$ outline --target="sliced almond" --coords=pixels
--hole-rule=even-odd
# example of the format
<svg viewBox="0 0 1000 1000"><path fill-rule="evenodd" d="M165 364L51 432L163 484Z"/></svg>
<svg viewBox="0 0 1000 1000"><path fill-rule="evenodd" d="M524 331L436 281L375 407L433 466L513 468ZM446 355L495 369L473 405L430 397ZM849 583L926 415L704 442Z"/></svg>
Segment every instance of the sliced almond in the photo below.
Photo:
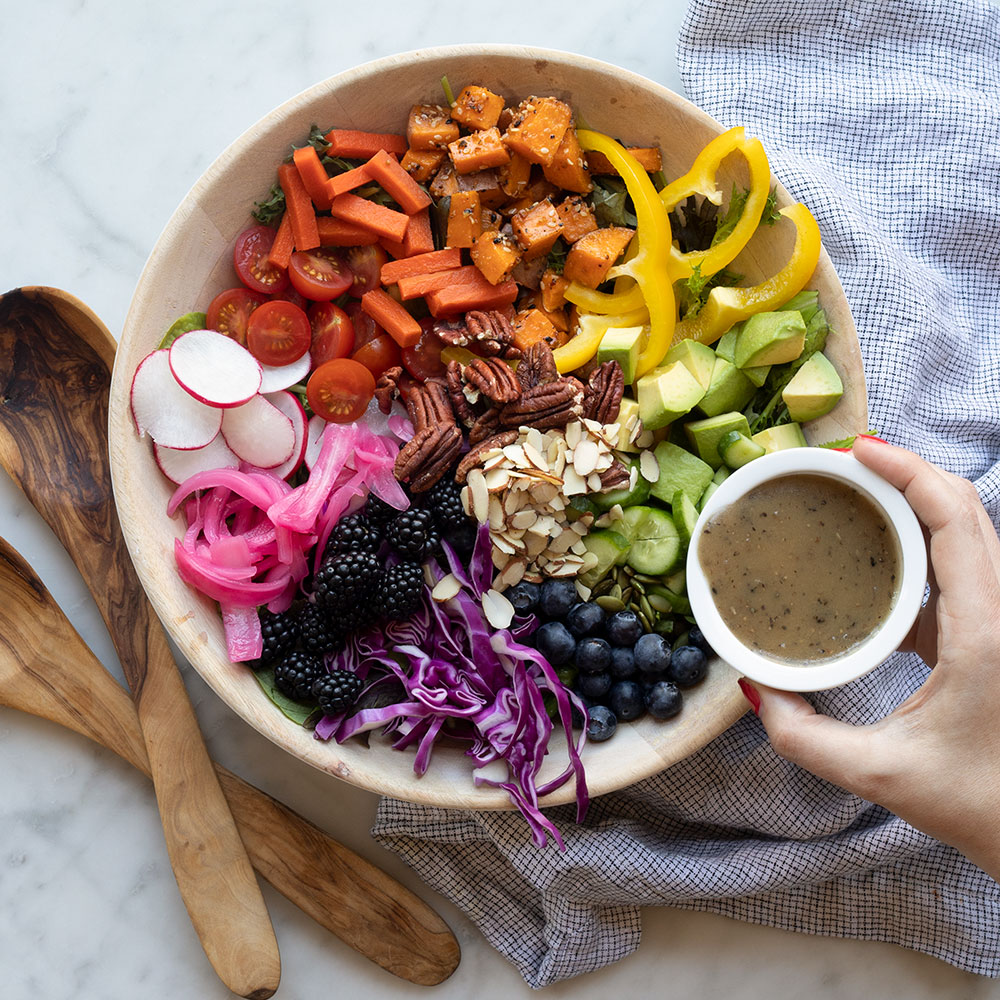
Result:
<svg viewBox="0 0 1000 1000"><path fill-rule="evenodd" d="M642 475L645 480L651 483L655 483L659 477L659 464L654 453L650 451L643 451L640 456L640 470Z"/></svg>
<svg viewBox="0 0 1000 1000"><path fill-rule="evenodd" d="M571 422L566 426L565 433L565 438L568 449L575 449L582 438L582 425L578 422Z"/></svg>
<svg viewBox="0 0 1000 1000"><path fill-rule="evenodd" d="M520 582L525 575L527 563L526 559L522 558L516 558L511 560L499 575L495 581L495 585L502 590L504 590Z"/></svg>
<svg viewBox="0 0 1000 1000"><path fill-rule="evenodd" d="M539 429L533 427L528 429L521 444L530 444L537 451L541 452L545 447L543 435Z"/></svg>
<svg viewBox="0 0 1000 1000"><path fill-rule="evenodd" d="M492 469L484 473L484 479L486 487L489 493L495 493L504 490L507 486L510 480L510 470L501 466Z"/></svg>
<svg viewBox="0 0 1000 1000"><path fill-rule="evenodd" d="M490 495L488 501L488 521L492 530L497 531L503 528L505 519L502 504L498 496L494 495Z"/></svg>
<svg viewBox="0 0 1000 1000"><path fill-rule="evenodd" d="M550 468L546 459L540 450L534 447L530 441L525 441L523 448L524 456L528 462L537 469L544 472L549 472Z"/></svg>
<svg viewBox="0 0 1000 1000"><path fill-rule="evenodd" d="M453 574L449 573L440 579L435 585L431 591L431 595L432 599L438 602L444 602L457 596L461 589L461 585L458 579Z"/></svg>
<svg viewBox="0 0 1000 1000"><path fill-rule="evenodd" d="M472 516L470 497L470 491L468 486L463 486L460 492L460 498L464 512L468 516Z"/></svg>
<svg viewBox="0 0 1000 1000"><path fill-rule="evenodd" d="M502 594L496 590L491 588L484 593L482 603L484 614L489 624L498 629L508 628L514 616L514 608L510 601Z"/></svg>
<svg viewBox="0 0 1000 1000"><path fill-rule="evenodd" d="M502 465L507 461L506 456L501 452L496 452L482 462L481 466L484 472L488 472L492 469Z"/></svg>
<svg viewBox="0 0 1000 1000"><path fill-rule="evenodd" d="M591 472L587 478L587 486L590 492L598 492L601 490L602 486L600 475L596 472Z"/></svg>
<svg viewBox="0 0 1000 1000"><path fill-rule="evenodd" d="M468 473L467 482L471 500L471 514L481 523L485 523L489 516L489 502L490 498L484 474L480 469L473 469Z"/></svg>
<svg viewBox="0 0 1000 1000"><path fill-rule="evenodd" d="M503 456L516 467L522 467L527 464L523 446L516 442L506 446L502 450Z"/></svg>
<svg viewBox="0 0 1000 1000"><path fill-rule="evenodd" d="M574 450L573 467L577 474L583 477L589 476L596 469L600 453L597 443L592 439L588 438L580 441Z"/></svg>
<svg viewBox="0 0 1000 1000"><path fill-rule="evenodd" d="M591 588L587 587L578 580L575 583L578 594L582 601L586 602L590 599L592 592Z"/></svg>
<svg viewBox="0 0 1000 1000"><path fill-rule="evenodd" d="M531 526L538 518L538 514L533 508L527 508L519 511L511 517L509 523L512 528L519 529L525 529Z"/></svg>
<svg viewBox="0 0 1000 1000"><path fill-rule="evenodd" d="M629 490L634 491L636 487L640 473L638 468L633 464L630 468L629 481Z"/></svg>
<svg viewBox="0 0 1000 1000"><path fill-rule="evenodd" d="M584 552L581 556L582 561L581 568L585 572L596 567L599 561L599 558L597 554L589 550Z"/></svg>
<svg viewBox="0 0 1000 1000"><path fill-rule="evenodd" d="M644 430L636 436L634 443L637 447L643 448L647 448L652 446L655 440L652 432Z"/></svg>
<svg viewBox="0 0 1000 1000"><path fill-rule="evenodd" d="M580 495L587 492L587 481L577 473L574 468L567 466L563 476L563 493L567 496L571 496Z"/></svg>

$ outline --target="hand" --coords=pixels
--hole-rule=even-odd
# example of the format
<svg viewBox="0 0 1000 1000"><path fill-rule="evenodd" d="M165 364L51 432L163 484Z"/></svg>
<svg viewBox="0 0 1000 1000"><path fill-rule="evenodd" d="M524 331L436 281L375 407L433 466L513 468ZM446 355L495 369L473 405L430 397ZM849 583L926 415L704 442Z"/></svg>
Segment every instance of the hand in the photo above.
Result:
<svg viewBox="0 0 1000 1000"><path fill-rule="evenodd" d="M776 753L825 779L886 808L933 837L954 846L995 879L1000 880L1000 566L1000 540L972 484L933 465L906 450L868 438L857 439L854 456L902 490L929 535L931 591L906 644L934 668L926 682L888 717L872 725L857 727L820 715L800 696L740 681L742 689L760 715Z"/></svg>

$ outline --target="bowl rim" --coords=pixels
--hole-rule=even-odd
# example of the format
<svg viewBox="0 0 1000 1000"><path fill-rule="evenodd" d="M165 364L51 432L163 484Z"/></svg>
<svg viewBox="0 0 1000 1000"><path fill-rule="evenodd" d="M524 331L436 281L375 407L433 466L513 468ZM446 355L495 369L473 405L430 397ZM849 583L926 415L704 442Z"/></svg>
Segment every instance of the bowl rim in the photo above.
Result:
<svg viewBox="0 0 1000 1000"><path fill-rule="evenodd" d="M851 452L821 447L797 447L766 454L731 473L705 503L693 530L686 562L687 589L693 612L709 644L724 659L750 679L780 690L805 692L823 690L843 685L873 670L898 648L914 623L923 601L927 579L927 556L923 529L902 492L873 470L861 463ZM896 536L901 565L896 599L885 621L865 639L838 656L811 665L790 663L749 648L730 630L716 608L707 578L698 559L698 546L706 524L713 517L765 482L800 473L811 473L846 483L866 497L884 514Z"/></svg>

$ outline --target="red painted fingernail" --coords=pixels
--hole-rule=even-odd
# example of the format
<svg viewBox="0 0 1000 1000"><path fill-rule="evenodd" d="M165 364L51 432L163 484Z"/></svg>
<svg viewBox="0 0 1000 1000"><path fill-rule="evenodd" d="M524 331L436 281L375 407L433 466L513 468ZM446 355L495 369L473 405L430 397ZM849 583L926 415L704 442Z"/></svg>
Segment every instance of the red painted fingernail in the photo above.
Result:
<svg viewBox="0 0 1000 1000"><path fill-rule="evenodd" d="M878 436L870 434L864 434L858 436L874 441L881 443L888 443L886 440Z"/></svg>
<svg viewBox="0 0 1000 1000"><path fill-rule="evenodd" d="M743 694L751 706L755 714L759 715L761 701L759 693L750 682L743 678L738 678L738 684Z"/></svg>

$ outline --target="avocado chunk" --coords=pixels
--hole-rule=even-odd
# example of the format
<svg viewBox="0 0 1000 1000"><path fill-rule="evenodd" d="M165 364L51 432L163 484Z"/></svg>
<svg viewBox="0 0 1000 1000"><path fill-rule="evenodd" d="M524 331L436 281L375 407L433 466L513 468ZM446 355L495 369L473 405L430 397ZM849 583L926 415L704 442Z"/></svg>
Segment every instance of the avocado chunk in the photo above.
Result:
<svg viewBox="0 0 1000 1000"><path fill-rule="evenodd" d="M783 450L787 448L808 446L801 427L798 423L787 423L760 431L752 435L751 440L762 446L767 453Z"/></svg>
<svg viewBox="0 0 1000 1000"><path fill-rule="evenodd" d="M822 352L816 352L807 359L793 376L782 392L782 399L792 420L800 423L819 418L832 410L843 396L843 384L835 368Z"/></svg>
<svg viewBox="0 0 1000 1000"><path fill-rule="evenodd" d="M609 328L601 340L598 348L597 357L598 362L617 361L623 371L625 383L630 385L635 379L635 372L645 330L642 326Z"/></svg>
<svg viewBox="0 0 1000 1000"><path fill-rule="evenodd" d="M723 459L720 455L719 448L720 439L732 432L744 435L748 440L750 435L749 423L743 413L731 411L710 417L685 423L684 428L693 449L701 459L715 469L723 464Z"/></svg>
<svg viewBox="0 0 1000 1000"><path fill-rule="evenodd" d="M604 513L617 504L624 508L645 503L650 493L651 485L642 475L640 470L636 478L635 487L631 489L624 487L590 495L591 502L596 513ZM631 459L630 468L639 466L639 459Z"/></svg>
<svg viewBox="0 0 1000 1000"><path fill-rule="evenodd" d="M672 504L677 490L683 491L692 501L697 502L713 476L713 468L697 456L670 441L663 441L653 450L659 466L659 477L651 487L651 495L665 503Z"/></svg>
<svg viewBox="0 0 1000 1000"><path fill-rule="evenodd" d="M727 361L735 367L736 345L743 323L735 325L716 342L715 349L717 357ZM770 371L771 365L762 365L754 367L747 367L739 370L757 389L763 385ZM725 409L737 409L741 407L736 405Z"/></svg>
<svg viewBox="0 0 1000 1000"><path fill-rule="evenodd" d="M705 389L681 362L675 362L669 365L656 368L637 380L636 385L639 410L644 429L655 430L666 426L695 407L705 393Z"/></svg>
<svg viewBox="0 0 1000 1000"><path fill-rule="evenodd" d="M691 339L685 339L670 348L660 363L660 368L676 362L682 363L706 391L711 383L716 357L716 353L711 347Z"/></svg>
<svg viewBox="0 0 1000 1000"><path fill-rule="evenodd" d="M751 400L756 387L743 371L724 358L716 357L711 380L707 391L698 404L697 408L708 417L714 416L727 411L740 410Z"/></svg>
<svg viewBox="0 0 1000 1000"><path fill-rule="evenodd" d="M733 360L737 367L742 369L784 363L795 360L801 355L805 343L806 325L799 312L792 310L757 313L744 322L736 340Z"/></svg>

